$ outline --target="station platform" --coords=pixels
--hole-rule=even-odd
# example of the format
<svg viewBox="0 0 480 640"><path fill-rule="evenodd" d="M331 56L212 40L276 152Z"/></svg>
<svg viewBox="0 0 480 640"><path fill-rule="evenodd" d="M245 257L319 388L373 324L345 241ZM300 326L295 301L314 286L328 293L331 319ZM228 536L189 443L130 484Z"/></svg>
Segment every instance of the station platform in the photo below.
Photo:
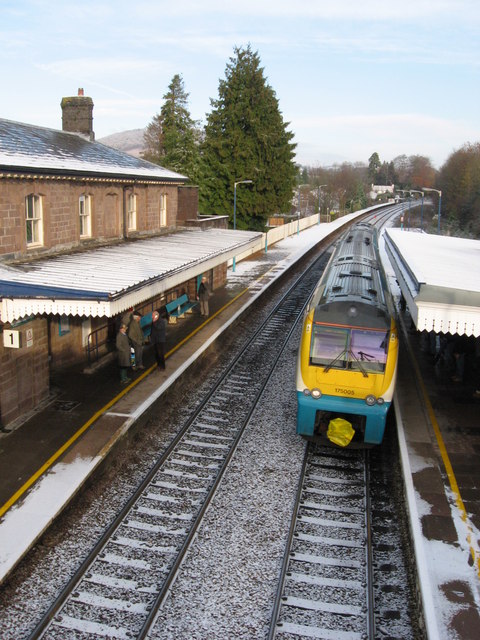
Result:
<svg viewBox="0 0 480 640"><path fill-rule="evenodd" d="M399 367L394 402L405 494L416 561L417 576L428 639L446 640L473 640L479 637L480 619L480 467L478 463L480 452L480 398L475 396L475 381L466 375L464 381L453 381L454 373L450 368L440 366L430 348L426 334L410 330L411 319L407 311L398 317L403 337L399 354Z"/></svg>
<svg viewBox="0 0 480 640"><path fill-rule="evenodd" d="M74 369L53 380L56 393L49 403L10 433L0 433L0 583L6 580L9 574L123 436L188 368L259 295L315 245L341 225L336 222L313 227L278 243L266 252L236 264L236 272L229 271L226 286L216 290L210 301L210 317L204 320L195 312L167 329L167 364L165 372L157 370L151 350L146 350L145 371L138 373L127 387L120 386L116 360L89 374ZM418 576L428 640L477 639L480 626L480 570L478 545L480 518L480 468L478 464L480 425L476 419L480 403L470 392L436 377L432 360L421 348L420 336L411 336L414 346L401 348L395 405L408 511L413 535ZM409 325L408 314L402 317L405 335ZM343 217L342 223L350 222L352 217Z"/></svg>

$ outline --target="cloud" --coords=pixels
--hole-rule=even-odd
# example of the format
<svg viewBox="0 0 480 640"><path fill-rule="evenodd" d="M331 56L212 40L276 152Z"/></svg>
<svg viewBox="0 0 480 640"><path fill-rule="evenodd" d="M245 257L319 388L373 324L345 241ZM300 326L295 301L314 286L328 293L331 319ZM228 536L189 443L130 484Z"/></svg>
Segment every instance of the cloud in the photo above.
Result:
<svg viewBox="0 0 480 640"><path fill-rule="evenodd" d="M97 75L104 77L110 74L140 72L154 73L160 70L170 67L169 63L162 60L149 59L121 58L123 57L102 58L101 63L95 57L90 58L65 59L50 63L41 63L36 66L44 71L63 76L80 75L88 75L92 76Z"/></svg>
<svg viewBox="0 0 480 640"><path fill-rule="evenodd" d="M303 164L313 164L326 157L325 152L335 149L338 156L349 162L366 162L373 151L377 151L382 159L390 161L398 155L423 155L429 157L435 165L440 166L449 154L462 145L458 141L479 138L475 126L468 126L465 122L416 114L399 114L353 115L292 118L292 124L295 131L295 140L298 144L297 153L298 161Z"/></svg>
<svg viewBox="0 0 480 640"><path fill-rule="evenodd" d="M268 17L273 20L288 18L334 20L342 20L360 22L374 21L379 22L417 22L425 20L432 24L445 19L451 19L454 14L457 21L469 22L480 19L480 9L476 0L437 0L433 6L431 0L404 0L400 2L393 0L364 0L360 3L349 0L336 0L336 2L328 2L316 0L305 0L299 5L287 0L244 0L240 3L236 0L204 0L201 4L194 0L183 0L176 3L161 1L155 3L139 1L135 6L139 12L149 16L180 16L189 17L194 16L207 17L213 15L219 18L226 14L239 17L245 16Z"/></svg>
<svg viewBox="0 0 480 640"><path fill-rule="evenodd" d="M460 135L471 133L471 129L464 122L420 114L368 114L364 115L358 114L331 116L291 117L297 131L302 129L329 130L333 128L353 129L359 131L372 129L393 135L395 131L408 129L414 133L428 131L433 134L454 135Z"/></svg>

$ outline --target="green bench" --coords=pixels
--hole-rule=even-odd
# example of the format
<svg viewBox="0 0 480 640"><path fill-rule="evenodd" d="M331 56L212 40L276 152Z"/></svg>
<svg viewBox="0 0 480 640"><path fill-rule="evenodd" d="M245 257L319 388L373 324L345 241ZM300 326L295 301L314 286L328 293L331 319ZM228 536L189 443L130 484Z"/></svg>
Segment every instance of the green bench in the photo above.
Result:
<svg viewBox="0 0 480 640"><path fill-rule="evenodd" d="M176 323L178 318L184 318L185 313L192 313L192 309L199 303L195 301L194 302L190 301L187 295L183 294L178 298L166 304L166 308L168 315L168 322L172 324Z"/></svg>
<svg viewBox="0 0 480 640"><path fill-rule="evenodd" d="M152 317L152 312L145 314L140 320L140 326L144 335L145 339L149 337L151 333Z"/></svg>

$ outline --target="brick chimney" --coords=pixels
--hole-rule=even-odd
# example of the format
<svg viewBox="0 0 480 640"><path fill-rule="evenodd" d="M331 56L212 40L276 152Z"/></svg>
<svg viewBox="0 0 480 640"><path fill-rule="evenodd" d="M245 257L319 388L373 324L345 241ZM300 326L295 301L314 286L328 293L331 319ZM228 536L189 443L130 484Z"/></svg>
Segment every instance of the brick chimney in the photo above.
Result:
<svg viewBox="0 0 480 640"><path fill-rule="evenodd" d="M93 102L91 98L84 96L84 92L83 88L78 88L78 96L72 97L64 97L61 102L62 114L62 130L80 134L87 137L92 141L96 138L93 129Z"/></svg>

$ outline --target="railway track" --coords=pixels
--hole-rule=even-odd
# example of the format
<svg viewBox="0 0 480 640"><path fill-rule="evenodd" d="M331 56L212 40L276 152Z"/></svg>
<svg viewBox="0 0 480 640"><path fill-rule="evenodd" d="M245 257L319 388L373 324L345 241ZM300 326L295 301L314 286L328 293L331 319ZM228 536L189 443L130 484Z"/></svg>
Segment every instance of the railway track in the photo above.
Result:
<svg viewBox="0 0 480 640"><path fill-rule="evenodd" d="M314 638L325 640L386 639L416 640L426 637L416 599L416 583L403 503L401 471L398 467L398 448L392 423L381 447L368 450L343 450L309 443L307 447L277 593L273 608L268 638L279 640Z"/></svg>
<svg viewBox="0 0 480 640"><path fill-rule="evenodd" d="M307 448L287 550L284 560L280 588L277 594L269 637L285 640L289 638L319 638L331 640L354 640L374 637L371 525L369 485L368 451L341 450L309 444Z"/></svg>

